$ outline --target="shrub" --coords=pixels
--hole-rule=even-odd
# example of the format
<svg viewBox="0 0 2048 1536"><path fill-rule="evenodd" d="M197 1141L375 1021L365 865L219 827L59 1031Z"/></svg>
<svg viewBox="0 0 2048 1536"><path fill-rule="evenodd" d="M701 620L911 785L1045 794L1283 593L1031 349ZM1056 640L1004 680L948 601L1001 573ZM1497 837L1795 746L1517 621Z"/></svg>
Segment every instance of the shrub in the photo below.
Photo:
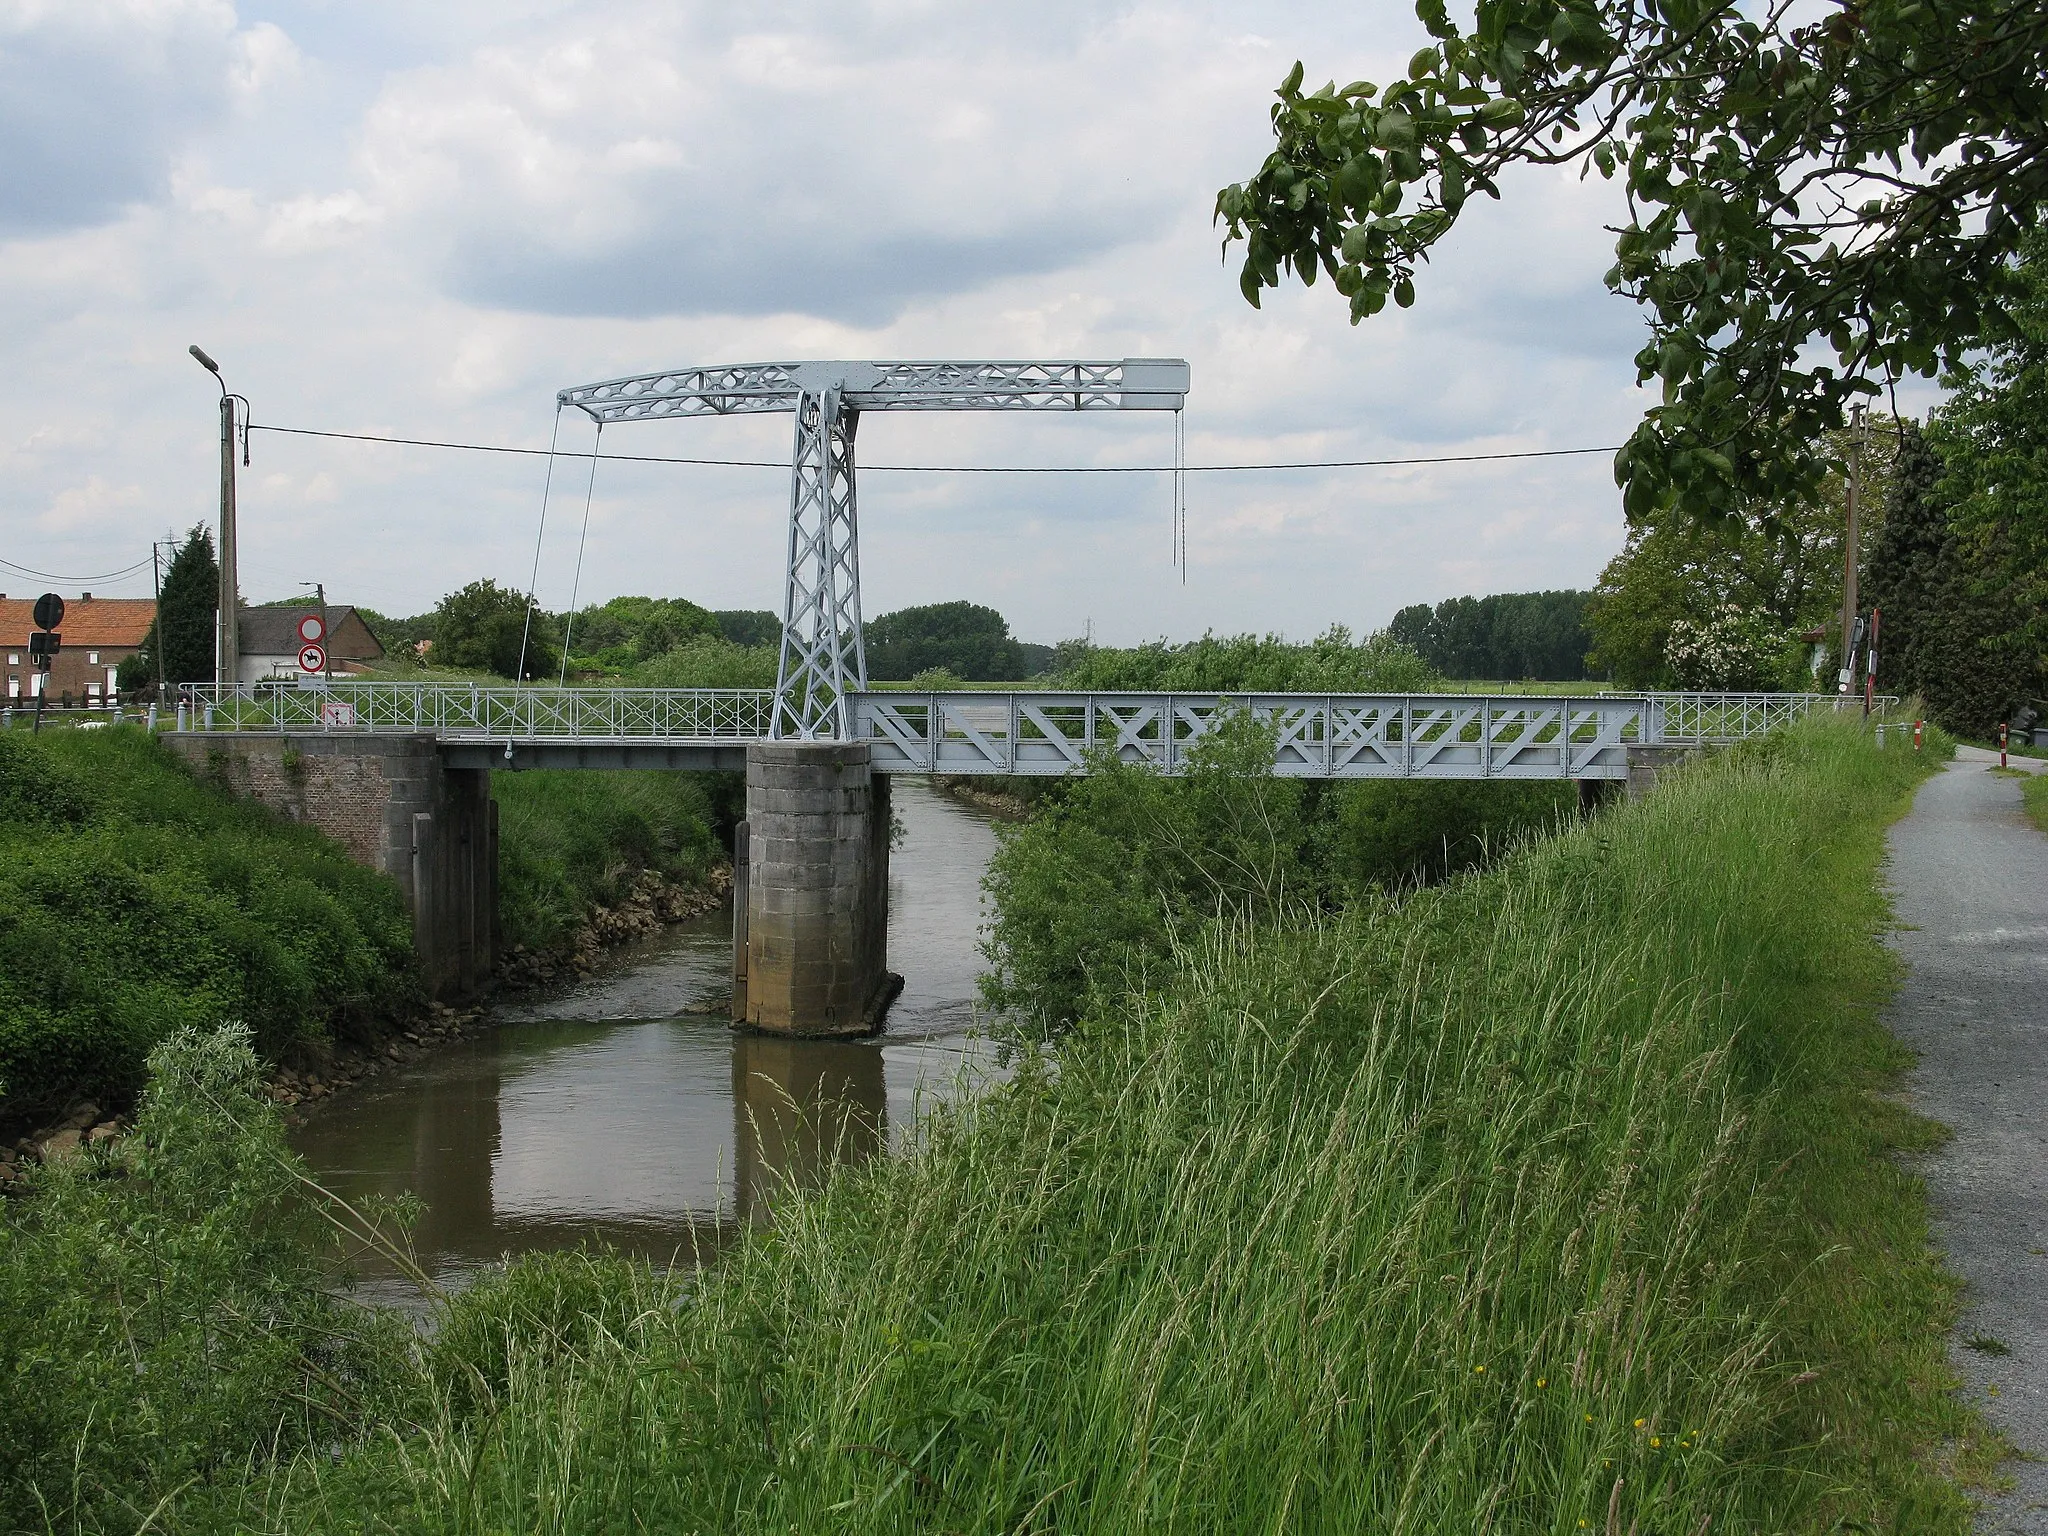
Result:
<svg viewBox="0 0 2048 1536"><path fill-rule="evenodd" d="M273 1057L335 1030L361 1032L408 1013L418 1002L409 920L394 882L354 864L326 837L197 783L153 740L138 730L0 734L0 1075L6 1112L18 1116L53 1107L74 1091L121 1099L139 1088L148 1051L181 1026L206 1027L225 1017L245 1020L258 1046Z"/></svg>
<svg viewBox="0 0 2048 1536"><path fill-rule="evenodd" d="M392 1362L404 1358L391 1324L327 1297L313 1211L301 1196L302 1172L286 1151L278 1112L266 1098L247 1030L229 1025L204 1031L183 1026L154 1048L136 1129L116 1150L92 1149L34 1173L27 1195L0 1202L0 1523L7 1530L142 1529L165 1501L204 1506L211 1484L233 1485L253 1468L350 1434L383 1398Z"/></svg>

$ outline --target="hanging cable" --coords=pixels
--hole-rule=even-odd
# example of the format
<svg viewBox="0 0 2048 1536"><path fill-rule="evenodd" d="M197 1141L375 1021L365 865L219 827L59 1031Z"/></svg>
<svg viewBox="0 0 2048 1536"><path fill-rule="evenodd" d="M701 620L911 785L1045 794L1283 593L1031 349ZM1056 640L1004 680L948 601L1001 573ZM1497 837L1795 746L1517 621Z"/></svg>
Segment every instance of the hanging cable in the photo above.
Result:
<svg viewBox="0 0 2048 1536"><path fill-rule="evenodd" d="M1187 583L1187 513L1186 490L1186 435L1184 410L1175 410L1174 415L1174 462L1173 489L1177 535L1177 554L1182 586Z"/></svg>
<svg viewBox="0 0 2048 1536"><path fill-rule="evenodd" d="M515 680L522 683L525 679L524 665L531 631L537 585L538 567L540 563L547 511L563 406L559 402L551 438L536 540L535 553L529 583L528 601ZM510 756L510 744L508 740L507 755Z"/></svg>
<svg viewBox="0 0 2048 1536"><path fill-rule="evenodd" d="M571 640L580 592L580 574L583 561L594 490L594 483L604 422L600 421L597 425L586 492L586 503L583 516L564 638L559 686L565 687Z"/></svg>
<svg viewBox="0 0 2048 1536"><path fill-rule="evenodd" d="M112 580L134 574L151 564L151 559L145 559L132 566L115 571L90 575L62 575L36 570L0 558L0 568L21 575L66 584L76 584Z"/></svg>

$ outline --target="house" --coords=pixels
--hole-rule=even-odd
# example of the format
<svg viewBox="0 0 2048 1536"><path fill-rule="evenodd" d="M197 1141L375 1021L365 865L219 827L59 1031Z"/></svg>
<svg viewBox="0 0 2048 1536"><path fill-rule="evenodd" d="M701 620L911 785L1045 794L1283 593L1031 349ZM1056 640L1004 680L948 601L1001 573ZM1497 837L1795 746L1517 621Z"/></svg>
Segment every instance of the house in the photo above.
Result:
<svg viewBox="0 0 2048 1536"><path fill-rule="evenodd" d="M67 601L65 616L58 630L62 646L47 675L49 697L94 703L113 697L117 667L141 647L155 619L156 603L152 599L96 598L89 592ZM36 629L33 614L35 599L0 596L0 658L5 658L3 703L33 699L43 688L43 674L29 662L29 637Z"/></svg>
<svg viewBox="0 0 2048 1536"><path fill-rule="evenodd" d="M292 603L241 608L239 626L240 682L245 684L294 679L300 676L301 621L323 611L317 603ZM384 658L384 648L352 605L328 604L325 609L329 671L335 674L361 672Z"/></svg>

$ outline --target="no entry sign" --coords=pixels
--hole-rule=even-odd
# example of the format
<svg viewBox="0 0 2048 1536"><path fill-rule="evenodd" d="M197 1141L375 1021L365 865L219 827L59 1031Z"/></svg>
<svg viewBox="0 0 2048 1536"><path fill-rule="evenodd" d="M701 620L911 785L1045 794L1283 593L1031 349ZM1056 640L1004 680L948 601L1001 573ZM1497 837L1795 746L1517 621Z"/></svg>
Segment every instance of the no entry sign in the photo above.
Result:
<svg viewBox="0 0 2048 1536"><path fill-rule="evenodd" d="M325 638L325 626L323 621L318 615L308 614L301 618L297 626L297 633L303 644L310 647L319 645Z"/></svg>
<svg viewBox="0 0 2048 1536"><path fill-rule="evenodd" d="M298 657L298 664L301 671L308 672L324 672L327 662L326 652L319 644L309 644L302 647Z"/></svg>

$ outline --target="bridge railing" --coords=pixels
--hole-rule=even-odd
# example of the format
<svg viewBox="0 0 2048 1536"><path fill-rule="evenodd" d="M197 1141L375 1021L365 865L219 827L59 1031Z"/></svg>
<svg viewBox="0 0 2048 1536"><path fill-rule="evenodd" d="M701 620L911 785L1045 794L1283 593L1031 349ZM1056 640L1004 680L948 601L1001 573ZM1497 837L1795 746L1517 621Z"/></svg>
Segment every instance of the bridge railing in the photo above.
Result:
<svg viewBox="0 0 2048 1536"><path fill-rule="evenodd" d="M327 684L190 685L179 689L179 729L209 732L246 733L353 733L432 734L449 741L589 740L740 741L766 738L772 716L771 690L540 687L432 682L337 681Z"/></svg>
<svg viewBox="0 0 2048 1536"><path fill-rule="evenodd" d="M1726 742L1745 739L1797 721L1816 710L1862 709L1862 698L1832 693L1681 692L1659 691L1632 694L1610 691L1600 697L1631 697L1646 700L1652 709L1647 740L1673 744ZM1878 709L1893 709L1900 701L1896 696L1883 696L1872 701Z"/></svg>
<svg viewBox="0 0 2048 1536"><path fill-rule="evenodd" d="M1056 776L1082 769L1100 753L1177 774L1196 743L1232 711L1247 710L1275 732L1275 773L1308 778L1626 778L1629 747L1724 742L1761 734L1820 710L1862 706L1835 694L1606 693L1594 695L1306 695L1020 691L856 694L850 700L854 732L881 771ZM433 682L343 681L316 687L289 683L228 688L199 684L179 690L178 729L230 733L422 733L450 742L731 743L766 739L772 722L772 693L766 690L567 688Z"/></svg>
<svg viewBox="0 0 2048 1536"><path fill-rule="evenodd" d="M869 744L873 764L884 771L1057 776L1077 770L1099 753L1169 773L1181 771L1194 745L1232 711L1247 711L1275 731L1277 775L1306 778L1626 778L1628 745L1644 739L1650 709L1641 697L1552 696L1047 693L865 693L853 698L854 735Z"/></svg>

